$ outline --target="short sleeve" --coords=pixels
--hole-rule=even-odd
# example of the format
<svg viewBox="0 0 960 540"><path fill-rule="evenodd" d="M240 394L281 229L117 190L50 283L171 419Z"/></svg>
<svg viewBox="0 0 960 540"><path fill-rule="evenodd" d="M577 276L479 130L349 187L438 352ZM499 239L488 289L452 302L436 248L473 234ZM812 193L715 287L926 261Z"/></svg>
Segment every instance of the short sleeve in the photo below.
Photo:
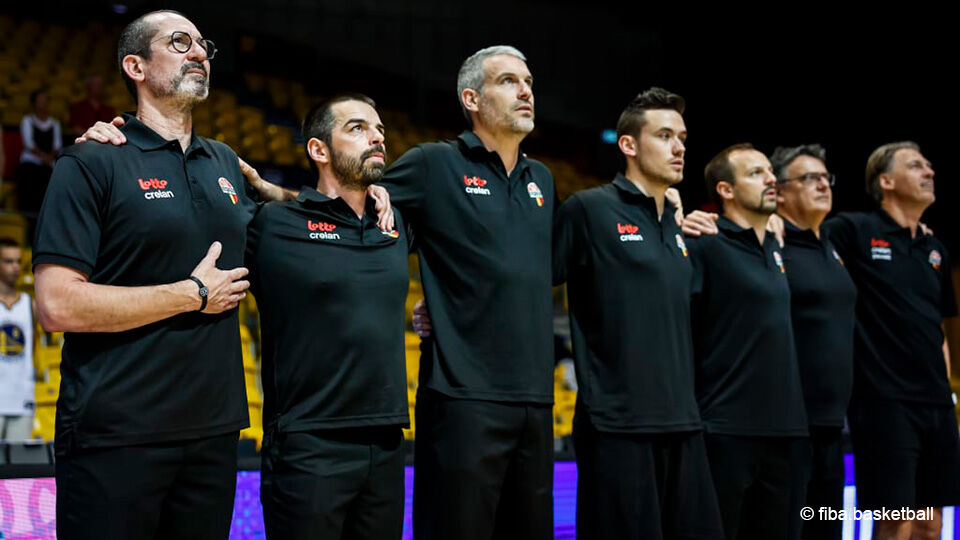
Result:
<svg viewBox="0 0 960 540"><path fill-rule="evenodd" d="M98 255L107 195L104 178L99 178L82 162L74 156L63 156L56 162L38 220L33 264L56 264L71 267L88 275L92 274Z"/></svg>
<svg viewBox="0 0 960 540"><path fill-rule="evenodd" d="M579 266L584 264L586 257L583 231L586 227L584 210L581 201L575 196L571 196L566 202L561 205L554 218L553 235L553 282L555 286L564 283L569 277L571 267Z"/></svg>
<svg viewBox="0 0 960 540"><path fill-rule="evenodd" d="M391 204L405 212L408 217L421 209L426 191L427 171L425 151L420 147L415 147L403 155L392 165L386 171L381 183L389 192Z"/></svg>
<svg viewBox="0 0 960 540"><path fill-rule="evenodd" d="M823 225L823 229L825 236L844 260L854 260L857 249L856 230L853 221L842 215L840 215L826 221Z"/></svg>

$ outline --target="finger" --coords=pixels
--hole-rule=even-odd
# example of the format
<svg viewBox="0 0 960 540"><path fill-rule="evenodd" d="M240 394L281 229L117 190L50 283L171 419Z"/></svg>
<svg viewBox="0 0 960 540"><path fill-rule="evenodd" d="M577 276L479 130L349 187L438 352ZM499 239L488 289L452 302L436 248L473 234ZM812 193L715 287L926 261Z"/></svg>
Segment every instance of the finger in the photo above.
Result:
<svg viewBox="0 0 960 540"><path fill-rule="evenodd" d="M86 141L87 140L85 136L80 136L76 138L75 138L74 142L75 144L79 144Z"/></svg>
<svg viewBox="0 0 960 540"><path fill-rule="evenodd" d="M125 122L123 118L119 116L117 116L112 119L110 123L115 126L119 127L124 126Z"/></svg>
<svg viewBox="0 0 960 540"><path fill-rule="evenodd" d="M249 281L245 280L238 281L234 281L228 286L227 291L231 294L239 294L248 289L250 285Z"/></svg>
<svg viewBox="0 0 960 540"><path fill-rule="evenodd" d="M694 237L698 237L702 234L699 229L692 227L686 224L682 227L682 231L685 236Z"/></svg>
<svg viewBox="0 0 960 540"><path fill-rule="evenodd" d="M215 263L218 259L221 253L222 247L221 243L218 241L214 241L209 248L207 253L201 262L201 264L207 263L212 266L215 266Z"/></svg>
<svg viewBox="0 0 960 540"><path fill-rule="evenodd" d="M387 231L393 231L395 227L395 220L394 213L392 207L389 207L385 213L383 218L384 222L384 227L383 225L382 230Z"/></svg>
<svg viewBox="0 0 960 540"><path fill-rule="evenodd" d="M249 274L249 270L245 267L238 267L227 271L227 276L230 281L235 281L240 279Z"/></svg>
<svg viewBox="0 0 960 540"><path fill-rule="evenodd" d="M251 166L245 161L238 157L239 167L240 165L241 172L247 179L250 183L255 185L260 179L258 172Z"/></svg>

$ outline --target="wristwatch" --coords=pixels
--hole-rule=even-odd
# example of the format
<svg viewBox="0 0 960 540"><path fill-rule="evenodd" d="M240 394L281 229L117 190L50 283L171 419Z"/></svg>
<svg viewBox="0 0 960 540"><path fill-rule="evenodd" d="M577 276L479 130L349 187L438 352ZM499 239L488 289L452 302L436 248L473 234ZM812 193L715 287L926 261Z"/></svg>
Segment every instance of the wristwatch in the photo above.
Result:
<svg viewBox="0 0 960 540"><path fill-rule="evenodd" d="M201 299L201 307L196 311L203 311L207 305L208 295L208 288L204 285L202 281L194 276L189 276L189 278L197 284L199 288L199 295Z"/></svg>

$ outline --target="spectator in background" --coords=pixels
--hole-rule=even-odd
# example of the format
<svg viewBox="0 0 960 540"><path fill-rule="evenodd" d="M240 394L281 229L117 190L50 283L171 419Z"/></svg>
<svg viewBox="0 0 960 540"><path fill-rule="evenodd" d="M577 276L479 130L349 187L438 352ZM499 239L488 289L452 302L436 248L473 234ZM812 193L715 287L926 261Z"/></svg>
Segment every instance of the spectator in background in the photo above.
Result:
<svg viewBox="0 0 960 540"><path fill-rule="evenodd" d="M61 129L58 121L49 116L47 94L42 89L31 93L30 100L34 112L25 116L21 123L21 133L23 145L18 172L18 185L19 207L22 211L35 213L39 211L52 171L53 164L57 154L62 146ZM29 234L32 240L32 226Z"/></svg>
<svg viewBox="0 0 960 540"><path fill-rule="evenodd" d="M19 244L10 238L0 237L0 440L27 440L32 436L34 406L33 335L34 324L32 299L27 294L17 291L15 286L20 274L22 263L22 252Z"/></svg>
<svg viewBox="0 0 960 540"><path fill-rule="evenodd" d="M86 79L87 97L71 105L69 115L69 128L71 133L77 135L81 134L90 126L94 125L97 121L110 122L116 115L115 109L110 105L104 102L103 82L101 76L91 76Z"/></svg>

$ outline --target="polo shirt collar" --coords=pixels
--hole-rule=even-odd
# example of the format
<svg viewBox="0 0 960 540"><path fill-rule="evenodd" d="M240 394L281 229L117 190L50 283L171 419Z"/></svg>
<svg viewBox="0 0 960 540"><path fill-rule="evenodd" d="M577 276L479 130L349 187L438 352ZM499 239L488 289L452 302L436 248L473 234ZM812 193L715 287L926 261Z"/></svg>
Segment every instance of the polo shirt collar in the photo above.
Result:
<svg viewBox="0 0 960 540"><path fill-rule="evenodd" d="M180 147L178 141L165 139L130 113L124 113L123 116L125 123L121 130L127 138L130 143L144 151L150 151L175 146L179 151ZM209 154L210 153L203 142L196 135L194 130L191 130L191 142L184 154L188 155L195 151L202 151Z"/></svg>
<svg viewBox="0 0 960 540"><path fill-rule="evenodd" d="M303 186L296 198L297 202L306 207L321 208L325 207L334 208L339 205L347 208L352 216L356 217L352 210L342 198L338 197L334 199L318 191L313 187L307 186ZM368 195L365 202L365 216L375 220L377 214L376 212L374 199Z"/></svg>
<svg viewBox="0 0 960 540"><path fill-rule="evenodd" d="M814 233L812 229L802 230L787 219L783 217L784 227L784 234L785 240L787 240L815 245L819 245L821 242Z"/></svg>
<svg viewBox="0 0 960 540"><path fill-rule="evenodd" d="M904 232L909 239L910 237L909 228L902 226L891 217L882 207L878 207L875 211L875 214L883 225L883 232L889 233L900 232ZM922 229L918 227L916 239L922 238L925 234Z"/></svg>
<svg viewBox="0 0 960 540"><path fill-rule="evenodd" d="M752 243L752 245L760 245L753 228L745 228L740 226L722 214L717 221L718 229L729 236ZM764 236L765 241L770 238L771 233Z"/></svg>
<svg viewBox="0 0 960 540"><path fill-rule="evenodd" d="M637 185L625 177L624 173L618 173L612 183L617 189L623 198L629 201L641 204L651 210L656 214L656 202L654 198L641 191ZM664 199L663 216L674 216L675 208L668 199Z"/></svg>
<svg viewBox="0 0 960 540"><path fill-rule="evenodd" d="M487 150L481 139L472 130L466 130L457 137L460 143L468 153L474 153L488 157L492 155L496 156L498 163L501 158L494 152ZM518 159L514 172L518 172L522 171L528 167L528 161L521 148L518 152Z"/></svg>

